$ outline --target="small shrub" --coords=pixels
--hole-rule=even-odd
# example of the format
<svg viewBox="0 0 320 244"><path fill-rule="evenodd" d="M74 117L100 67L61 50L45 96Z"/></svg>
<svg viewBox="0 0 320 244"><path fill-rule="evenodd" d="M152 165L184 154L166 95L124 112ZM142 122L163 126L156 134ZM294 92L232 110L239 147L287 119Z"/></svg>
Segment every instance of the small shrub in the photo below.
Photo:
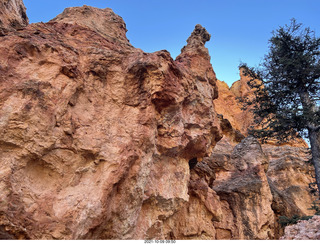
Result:
<svg viewBox="0 0 320 244"><path fill-rule="evenodd" d="M295 224L300 220L308 220L312 218L314 216L302 216L294 215L293 217L289 218L285 216L279 216L279 222L282 227L284 227L290 225ZM315 214L313 215L320 215L320 202L314 201L313 202L310 209L309 207L309 210L315 210Z"/></svg>
<svg viewBox="0 0 320 244"><path fill-rule="evenodd" d="M296 215L295 215L291 218L289 218L285 216L279 216L279 222L282 227L284 227L290 225L295 224L300 220L308 220L312 218L314 216L301 216L303 217Z"/></svg>
<svg viewBox="0 0 320 244"><path fill-rule="evenodd" d="M311 208L308 209L313 210L315 210L315 215L320 215L320 202L314 201L313 202Z"/></svg>

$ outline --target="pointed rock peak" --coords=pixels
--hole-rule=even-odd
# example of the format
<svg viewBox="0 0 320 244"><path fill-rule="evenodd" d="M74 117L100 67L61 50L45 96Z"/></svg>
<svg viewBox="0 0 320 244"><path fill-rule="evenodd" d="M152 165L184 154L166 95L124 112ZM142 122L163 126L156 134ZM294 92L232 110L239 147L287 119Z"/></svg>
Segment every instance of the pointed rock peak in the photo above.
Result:
<svg viewBox="0 0 320 244"><path fill-rule="evenodd" d="M192 32L190 37L187 40L188 45L195 46L205 45L206 42L210 40L211 36L204 27L203 27L199 24L198 23L195 27L194 31Z"/></svg>
<svg viewBox="0 0 320 244"><path fill-rule="evenodd" d="M176 60L181 62L185 57L191 56L198 55L210 61L210 56L208 50L205 46L205 43L210 40L211 36L204 27L203 27L199 24L197 24L194 29L190 36L187 40L187 45L185 46L181 49L181 53L176 59Z"/></svg>
<svg viewBox="0 0 320 244"><path fill-rule="evenodd" d="M252 78L250 75L249 70L247 66L243 65L244 66L240 66L239 69L240 78L242 79L246 78L249 79L247 78Z"/></svg>

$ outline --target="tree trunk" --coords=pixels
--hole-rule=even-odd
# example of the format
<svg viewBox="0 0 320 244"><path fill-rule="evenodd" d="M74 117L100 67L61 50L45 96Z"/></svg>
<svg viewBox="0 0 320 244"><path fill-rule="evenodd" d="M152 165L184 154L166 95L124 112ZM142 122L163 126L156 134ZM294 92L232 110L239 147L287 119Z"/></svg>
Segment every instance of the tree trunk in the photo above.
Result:
<svg viewBox="0 0 320 244"><path fill-rule="evenodd" d="M320 200L320 133L319 129L317 129L318 125L313 123L312 121L306 123L306 127L308 128L308 136L310 141L312 157L312 162L314 166L315 170L316 184L317 184L318 192L318 196ZM315 114L317 110L317 108L314 102L313 103L308 92L304 91L305 92L300 92L300 96L302 105L306 115Z"/></svg>
<svg viewBox="0 0 320 244"><path fill-rule="evenodd" d="M319 199L320 197L320 131L318 130L313 130L309 129L309 138L311 146L312 160L313 166L314 164L315 172L316 182L318 189Z"/></svg>

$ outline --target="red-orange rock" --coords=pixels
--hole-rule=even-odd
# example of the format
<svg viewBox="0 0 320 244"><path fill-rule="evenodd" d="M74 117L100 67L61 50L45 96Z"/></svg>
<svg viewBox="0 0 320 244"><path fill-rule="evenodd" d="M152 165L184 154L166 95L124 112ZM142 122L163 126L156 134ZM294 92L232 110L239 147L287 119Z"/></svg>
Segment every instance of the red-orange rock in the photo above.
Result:
<svg viewBox="0 0 320 244"><path fill-rule="evenodd" d="M14 30L19 29L28 25L28 18L26 14L26 9L22 1L23 0L0 0L0 36L7 34L9 31L13 31Z"/></svg>
<svg viewBox="0 0 320 244"><path fill-rule="evenodd" d="M252 90L250 88L247 83L250 79L249 77L245 76L242 69L240 69L240 80L234 82L230 89L225 82L217 80L217 84L219 93L219 97L215 100L214 99L215 108L218 114L220 114L231 123L231 126L245 136L249 135L248 134L248 128L254 124L253 114L248 110L243 110L240 102L237 98L243 98L252 94Z"/></svg>
<svg viewBox="0 0 320 244"><path fill-rule="evenodd" d="M251 127L259 128L259 124L254 121L254 117L250 107L243 111L243 106L238 98L243 99L252 97L254 92L249 86L248 83L252 78L247 75L243 67L239 70L240 76L240 80L234 82L230 89L225 82L217 80L217 85L219 93L218 98L214 102L217 113L221 115L225 119L229 122L234 132L230 134L231 133L225 133L229 140L237 142L238 141L237 136L241 134L247 137L248 133L248 129ZM302 147L307 148L308 146L306 142L301 138L297 136L297 137L285 143L281 143L280 145L289 145L295 147ZM270 145L279 145L279 142L270 139L266 142ZM254 82L260 82L262 81L256 80Z"/></svg>
<svg viewBox="0 0 320 244"><path fill-rule="evenodd" d="M231 151L226 150L226 146L218 147L211 157L211 163L215 164L217 169L216 174L216 180L213 182L212 189L216 191L220 199L221 204L223 204L223 216L226 216L219 222L213 222L217 232L218 239L274 239L274 214L271 207L272 201L272 195L268 183L266 174L269 162L264 154L258 141L252 137L247 137Z"/></svg>
<svg viewBox="0 0 320 244"><path fill-rule="evenodd" d="M306 142L300 138L296 138L285 144L279 145L269 139L268 143L263 145L263 151L268 158L269 163L269 167L267 172L268 184L272 194L272 210L275 216L274 232L275 238L279 238L283 233L283 228L278 224L278 216L286 216L291 217L295 215L305 216L306 215L312 215L314 211L309 210L315 198L310 191L309 184L313 183L312 173L313 167L307 163L310 158L310 152L308 151ZM217 81L219 95L218 99L214 100L215 108L220 117L220 124L224 137L217 145L221 152L212 154L211 158L225 156L229 155L225 149L232 148L248 134L248 128L251 126L257 126L254 122L252 113L248 110L241 110L242 104L236 99L252 96L253 92L247 84L251 78L244 75L244 70L240 67L240 80L235 82L230 88L223 82ZM234 170L224 167L216 173L217 179L224 178L229 175Z"/></svg>
<svg viewBox="0 0 320 244"><path fill-rule="evenodd" d="M82 26L83 27L88 28L93 31L107 39L118 44L118 45L122 44L121 47L124 48L127 46L133 48L126 36L127 28L126 30L126 25L122 18L114 13L110 8L102 9L95 8L88 6L84 5L83 7L77 7L67 8L58 16L51 20L51 22L59 22ZM87 21L91 19L95 21Z"/></svg>
<svg viewBox="0 0 320 244"><path fill-rule="evenodd" d="M1 208L0 225L5 227L6 233L13 238L50 239L116 239L147 238L154 217L155 225L160 215L167 219L178 210L181 204L188 201L189 159L207 156L221 137L212 100L216 95L215 78L203 40L198 46L197 40L191 43L197 46L194 50L189 44L184 50L193 54L190 61L183 51L179 60L175 62L166 51L147 53L133 47L127 42L124 22L109 9L101 10L85 6L81 8L69 9L49 23L32 24L14 34L0 38L0 91L1 175L0 179ZM159 210L152 209L151 218L142 218L148 214L148 203L159 205ZM203 64L203 70L199 75L195 72L199 63ZM205 28L197 27L201 32L206 33Z"/></svg>
<svg viewBox="0 0 320 244"><path fill-rule="evenodd" d="M295 198L302 197L308 200L305 185L309 179L302 164L304 150L280 147L262 149L258 141L251 137L245 138L247 127L252 121L240 108L235 94L251 94L246 88L243 78L230 89L216 79L205 43L211 36L202 26L197 25L177 59L173 60L167 51L147 53L133 47L126 38L126 26L122 19L109 9L98 9L85 6L78 8L69 8L50 22L29 25L23 29L6 30L0 41L0 239L272 239L277 236L276 217L282 213L306 212L306 206ZM297 158L292 167L287 164L291 152L297 153ZM280 179L284 175L288 178L301 179L301 183L286 179L284 187ZM281 205L281 198L288 204L291 196L292 204Z"/></svg>

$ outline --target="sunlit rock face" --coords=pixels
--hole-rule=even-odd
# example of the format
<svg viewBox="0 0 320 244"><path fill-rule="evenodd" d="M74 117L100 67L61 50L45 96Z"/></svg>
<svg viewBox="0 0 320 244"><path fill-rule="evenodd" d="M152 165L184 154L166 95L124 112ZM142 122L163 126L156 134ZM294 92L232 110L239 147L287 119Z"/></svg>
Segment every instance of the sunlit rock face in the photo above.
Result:
<svg viewBox="0 0 320 244"><path fill-rule="evenodd" d="M249 81L259 84L262 82L260 80L254 79L248 75L243 67L239 69L239 73L240 79L234 82L230 88L225 82L219 80L218 79L216 83L218 88L219 94L218 98L214 102L217 113L221 115L225 119L229 121L232 128L239 134L239 133L245 136L248 136L248 129L252 127L255 128L259 128L259 125L255 120L250 106L244 110L243 105L240 101L242 99L251 99L254 95L254 91L248 84ZM301 138L297 136L289 141L280 145L285 145L295 147L308 147L307 143ZM271 140L269 139L267 144L271 145L275 145L279 146L277 141ZM233 136L228 135L229 139L234 138Z"/></svg>
<svg viewBox="0 0 320 244"><path fill-rule="evenodd" d="M310 184L314 183L313 173L314 167L308 163L310 159L310 153L304 140L298 137L279 145L276 141L270 140L265 144L262 145L262 149L266 156L269 163L269 167L267 172L268 184L273 196L272 207L275 217L275 238L279 238L283 233L283 229L279 224L279 216L284 216L291 217L295 215L303 216L307 215L311 215L315 212L309 209L316 197L311 194ZM248 127L260 126L254 122L253 113L249 110L243 110L239 98L250 98L253 94L253 90L248 86L248 82L252 79L250 76L245 75L243 68L240 68L240 79L229 88L227 84L222 81L217 80L219 96L214 102L215 106L220 122L220 126L224 137L218 144L220 148L235 147L244 137L248 135ZM254 82L261 82L258 79Z"/></svg>
<svg viewBox="0 0 320 244"><path fill-rule="evenodd" d="M13 31L24 27L29 24L28 23L28 19L26 13L26 9L22 1L23 0L0 0L0 36L7 34L11 31Z"/></svg>
<svg viewBox="0 0 320 244"><path fill-rule="evenodd" d="M231 150L223 144L219 145L215 150L210 159L216 168L216 180L212 183L212 188L218 195L223 206L223 216L229 216L223 218L222 221L214 223L217 233L218 239L274 239L274 214L271 207L272 201L272 195L268 183L266 174L269 164L269 162L264 154L258 141L252 137L248 137Z"/></svg>
<svg viewBox="0 0 320 244"><path fill-rule="evenodd" d="M185 203L189 201L188 186L190 177L189 160L209 155L221 135L212 99L216 96L215 75L209 62L210 58L202 39L198 45L196 39L192 45L197 45L195 50L187 45L186 49L195 55L189 58L182 52L180 62L175 62L167 51L146 53L131 46L125 36L125 23L109 9L99 9L86 6L67 10L49 23L32 24L25 29L1 38L0 44L1 94L0 121L1 145L1 227L11 238L52 239L124 239L152 237L152 229L160 217L169 218ZM202 73L196 75L195 71L197 63L202 63ZM205 33L205 28L197 27Z"/></svg>
<svg viewBox="0 0 320 244"><path fill-rule="evenodd" d="M287 188L294 184L304 190L305 168L298 163L301 169L298 174L288 165L279 171L277 167L280 158L287 162L291 147L283 151L282 147L263 149L256 139L247 136L245 129L248 123L238 119L241 112L233 93L218 81L210 63L210 56L205 44L211 37L204 27L197 25L177 58L173 60L167 51L147 53L133 47L126 37L126 24L110 9L99 9L87 6L69 8L49 22L27 25L27 17L22 14L21 28L5 29L0 41L0 239L272 239L277 237L277 216L284 212L293 213L295 208L305 211L306 204L293 200L283 208L278 199L308 197L306 192L296 194ZM0 11L5 11L4 6L18 6L18 1L4 1ZM284 187L280 178L284 176L302 179L298 182L287 180ZM297 152L297 162L305 159ZM6 16L2 23L10 20Z"/></svg>

